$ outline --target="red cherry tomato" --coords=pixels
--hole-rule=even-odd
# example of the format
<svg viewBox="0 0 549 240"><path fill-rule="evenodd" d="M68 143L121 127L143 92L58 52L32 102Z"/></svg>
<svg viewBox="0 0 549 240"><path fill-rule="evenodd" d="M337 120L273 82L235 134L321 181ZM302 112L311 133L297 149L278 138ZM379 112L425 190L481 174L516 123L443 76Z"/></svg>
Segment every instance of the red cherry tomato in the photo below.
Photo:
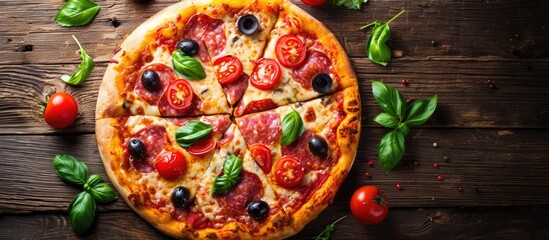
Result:
<svg viewBox="0 0 549 240"><path fill-rule="evenodd" d="M304 170L303 166L299 160L293 157L289 156L284 156L277 162L276 167L275 177L277 184L285 188L294 188L300 184L303 178L304 174Z"/></svg>
<svg viewBox="0 0 549 240"><path fill-rule="evenodd" d="M280 38L277 42L275 50L276 56L281 65L288 68L294 68L299 66L305 61L306 51L304 43L295 35L285 35Z"/></svg>
<svg viewBox="0 0 549 240"><path fill-rule="evenodd" d="M250 79L251 84L258 89L267 90L271 89L278 85L280 77L280 72L281 74L280 68L278 64L275 60L266 58L262 58L257 61Z"/></svg>
<svg viewBox="0 0 549 240"><path fill-rule="evenodd" d="M47 103L44 113L44 118L47 123L52 127L57 129L66 128L73 124L78 114L78 107L76 102L74 98L69 94L65 92L58 92L51 95Z"/></svg>
<svg viewBox="0 0 549 240"><path fill-rule="evenodd" d="M182 153L175 151L168 151L158 157L156 164L156 168L160 176L168 180L176 180L183 176L187 169L187 165L186 160Z"/></svg>
<svg viewBox="0 0 549 240"><path fill-rule="evenodd" d="M315 7L318 6L320 6L326 3L328 1L326 0L301 0L304 4Z"/></svg>
<svg viewBox="0 0 549 240"><path fill-rule="evenodd" d="M197 156L202 156L208 153L214 148L215 144L215 140L211 137L206 137L208 138L204 138L197 141L193 144L187 149L190 154Z"/></svg>
<svg viewBox="0 0 549 240"><path fill-rule="evenodd" d="M354 217L362 223L372 225L377 224L384 220L388 212L387 197L381 193L378 187L374 186L363 186L355 191L351 199L350 204L351 211Z"/></svg>
<svg viewBox="0 0 549 240"><path fill-rule="evenodd" d="M216 75L220 84L227 84L231 83L235 81L239 78L243 71L243 67L240 61L237 57L231 55L227 55L216 60L213 63Z"/></svg>
<svg viewBox="0 0 549 240"><path fill-rule="evenodd" d="M249 149L252 156L264 172L265 173L269 173L272 167L272 154L269 148L262 144L258 143L253 145Z"/></svg>
<svg viewBox="0 0 549 240"><path fill-rule="evenodd" d="M173 108L178 110L182 110L188 108L191 104L194 94L191 87L189 83L185 80L180 79L170 83L165 93L163 94L167 94L167 98L169 105Z"/></svg>

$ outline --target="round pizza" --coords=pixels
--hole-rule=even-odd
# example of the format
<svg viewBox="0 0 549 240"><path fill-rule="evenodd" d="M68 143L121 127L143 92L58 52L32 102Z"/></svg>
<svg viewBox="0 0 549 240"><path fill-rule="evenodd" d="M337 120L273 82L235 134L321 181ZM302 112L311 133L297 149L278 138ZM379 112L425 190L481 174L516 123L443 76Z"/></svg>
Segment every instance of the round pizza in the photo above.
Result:
<svg viewBox="0 0 549 240"><path fill-rule="evenodd" d="M352 165L357 149L360 132L361 106L357 80L345 52L335 37L324 25L287 0L198 0L180 2L165 9L150 18L131 33L117 49L107 69L99 90L96 112L96 138L107 175L121 196L134 211L165 234L178 238L223 239L276 239L290 236L298 232L330 204Z"/></svg>

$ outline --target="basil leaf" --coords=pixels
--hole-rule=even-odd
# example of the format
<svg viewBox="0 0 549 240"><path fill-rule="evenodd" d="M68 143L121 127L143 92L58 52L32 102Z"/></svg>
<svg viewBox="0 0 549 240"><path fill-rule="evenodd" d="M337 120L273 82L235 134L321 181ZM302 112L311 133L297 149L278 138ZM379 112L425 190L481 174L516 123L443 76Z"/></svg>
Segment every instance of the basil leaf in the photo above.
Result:
<svg viewBox="0 0 549 240"><path fill-rule="evenodd" d="M100 6L92 0L68 0L60 9L55 17L55 21L62 26L80 26L88 24L96 15L100 11Z"/></svg>
<svg viewBox="0 0 549 240"><path fill-rule="evenodd" d="M82 47L81 45L74 35L72 36L77 43L80 49L80 53L82 58L82 61L76 70L71 76L67 75L62 75L61 79L67 83L73 85L78 85L82 83L87 80L93 70L95 66L93 60L85 51Z"/></svg>
<svg viewBox="0 0 549 240"><path fill-rule="evenodd" d="M200 62L194 58L186 55L179 49L178 49L172 53L172 63L176 72L179 76L184 78L188 80L199 80L205 78L206 74Z"/></svg>
<svg viewBox="0 0 549 240"><path fill-rule="evenodd" d="M77 195L73 200L68 207L70 221L71 223L71 227L76 234L79 235L83 233L92 223L94 219L96 207L95 203L90 193L84 191Z"/></svg>
<svg viewBox="0 0 549 240"><path fill-rule="evenodd" d="M344 6L348 8L349 9L355 10L359 10L361 9L363 4L367 2L369 0L330 0L330 3L335 6Z"/></svg>
<svg viewBox="0 0 549 240"><path fill-rule="evenodd" d="M406 123L401 123L396 130L400 132L403 136L407 136L409 132L409 128Z"/></svg>
<svg viewBox="0 0 549 240"><path fill-rule="evenodd" d="M212 131L211 125L200 121L192 120L183 126L178 128L175 133L176 142L182 147L187 148L189 147L197 141L208 136Z"/></svg>
<svg viewBox="0 0 549 240"><path fill-rule="evenodd" d="M292 109L292 111L284 116L282 120L282 136L281 145L285 146L290 144L294 142L304 131L304 125L302 120L298 112L294 109Z"/></svg>
<svg viewBox="0 0 549 240"><path fill-rule="evenodd" d="M91 175L88 179L86 183L86 185L87 185L91 188L97 185L102 179L103 178L99 175L93 174L95 175ZM83 188L86 189L86 187Z"/></svg>
<svg viewBox="0 0 549 240"><path fill-rule="evenodd" d="M331 232L335 230L335 224L337 224L337 223L347 217L346 216L345 214L344 216L338 219L334 222L330 224L327 225L325 229L322 233L315 237L313 237L310 239L317 240L326 240L330 239Z"/></svg>
<svg viewBox="0 0 549 240"><path fill-rule="evenodd" d="M85 184L88 177L88 168L86 164L75 159L73 156L59 153L55 156L54 161L54 169L58 176L63 180L68 183L76 185L81 186Z"/></svg>
<svg viewBox="0 0 549 240"><path fill-rule="evenodd" d="M90 192L93 198L96 201L100 203L107 203L116 200L117 198L116 192L108 185L105 183L100 183L93 187L92 187Z"/></svg>
<svg viewBox="0 0 549 240"><path fill-rule="evenodd" d="M405 148L405 141L404 136L401 132L396 130L393 130L388 133L382 138L378 147L378 157L380 161L381 165L385 172L390 173L396 165L400 160L404 154Z"/></svg>
<svg viewBox="0 0 549 240"><path fill-rule="evenodd" d="M437 97L436 95L432 97L427 99L423 99L413 102L408 108L405 117L405 123L413 126L417 126L422 124L428 120L435 110L437 105Z"/></svg>
<svg viewBox="0 0 549 240"><path fill-rule="evenodd" d="M374 25L371 34L366 45L366 51L370 60L375 63L385 66L387 65L391 58L391 49L385 44L391 35L389 24L398 17L406 11L404 9L387 22L383 23L376 21L372 24L369 24L360 28L362 29L368 26Z"/></svg>
<svg viewBox="0 0 549 240"><path fill-rule="evenodd" d="M392 115L384 112L376 116L377 117L373 120L376 122L380 124L385 127L392 128L396 128L399 124L397 119Z"/></svg>
<svg viewBox="0 0 549 240"><path fill-rule="evenodd" d="M226 192L233 186L237 183L240 177L241 169L242 171L243 160L237 157L233 153L227 157L224 163L223 170L223 175L215 178L213 182L211 193L214 194L221 194Z"/></svg>
<svg viewBox="0 0 549 240"><path fill-rule="evenodd" d="M406 106L405 99L401 93L397 90L379 81L373 80L372 83L372 92L376 100L382 109L389 114L400 120L402 120L406 112Z"/></svg>

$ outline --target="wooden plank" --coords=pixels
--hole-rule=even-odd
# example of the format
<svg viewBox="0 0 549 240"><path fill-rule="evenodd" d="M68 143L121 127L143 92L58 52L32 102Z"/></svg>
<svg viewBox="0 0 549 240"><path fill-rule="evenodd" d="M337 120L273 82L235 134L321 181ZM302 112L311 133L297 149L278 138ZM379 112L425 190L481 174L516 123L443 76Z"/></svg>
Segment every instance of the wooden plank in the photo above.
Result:
<svg viewBox="0 0 549 240"><path fill-rule="evenodd" d="M381 129L364 128L355 164L334 201L335 205L343 206L347 204L354 190L363 185L379 185L391 199L391 206L402 207L474 206L549 204L549 165L547 161L549 154L549 130L436 129L412 129L407 139L407 150L402 162L391 174L385 174L376 160L374 167L368 166L367 161L377 159L376 147L385 130ZM54 155L60 152L67 153L88 164L91 173L105 175L93 134L77 135L48 136L34 135L12 135L0 136L0 159L4 159L0 164L0 213L10 213L40 211L58 211L65 210L67 205L80 190L62 182L53 171L52 162ZM111 210L128 210L127 206L120 200L113 204L101 205L100 209ZM444 181L436 181L439 174L444 177ZM396 184L402 184L402 190L395 189ZM365 172L370 172L373 178L365 177ZM432 142L437 142L438 148L432 148ZM433 163L439 163L439 169L433 168ZM457 187L463 187L463 192L458 191ZM444 156L449 157L448 161L444 161Z"/></svg>
<svg viewBox="0 0 549 240"><path fill-rule="evenodd" d="M303 231L289 239L309 239L321 233L326 226L341 216L348 215L348 217L337 224L330 239L367 239L371 240L380 239L548 239L549 231L546 227L549 223L549 206L531 206L503 208L467 208L463 209L451 208L391 208L386 219L378 225L372 226L363 225L354 219L351 215L347 207L329 207L317 219L308 224ZM5 239L78 239L70 228L70 224L66 213L43 213L28 215L5 215L0 218L0 238ZM102 212L97 214L95 223L84 237L92 239L166 239L167 237L155 229L136 214L131 212Z"/></svg>
<svg viewBox="0 0 549 240"><path fill-rule="evenodd" d="M371 95L371 79L382 80L401 90L407 98L414 99L425 98L437 94L439 98L439 106L433 117L424 127L489 128L549 128L546 123L549 116L549 81L546 81L549 70L549 61L529 60L482 61L476 60L444 61L440 60L408 61L395 64L388 69L383 69L364 59L355 59L352 62L359 78L363 109L363 125L369 127L379 127L372 120L381 110ZM95 123L95 108L98 90L106 64L101 62L96 68L86 83L76 87L66 84L60 80L60 76L72 72L76 68L76 64L52 65L0 65L0 130L0 134L70 133L75 132L93 133ZM43 121L40 103L46 95L58 91L66 91L74 95L79 105L80 115L73 127L63 130L53 130ZM400 84L401 79L407 79L410 83L406 87Z"/></svg>
<svg viewBox="0 0 549 240"><path fill-rule="evenodd" d="M393 62L414 59L428 59L434 57L480 57L492 59L505 58L539 58L549 56L549 36L547 28L549 6L542 0L534 1L507 0L498 2L484 1L425 1L421 2L409 1L370 1L361 12L327 6L316 8L305 6L299 1L294 1L331 29L345 48L349 55L355 57L365 57L365 44L369 35L367 31L355 30L360 26L376 19L386 21L396 14L400 9L406 9L407 13L391 25L392 37L389 44L394 48L405 51L405 56ZM138 25L158 11L178 1L159 1L146 5L137 4L132 1L97 1L103 7L92 24L84 27L66 28L59 26L53 19L63 1L20 1L10 0L1 2L3 19L0 23L0 42L4 44L0 52L0 64L31 63L66 63L79 61L76 47L70 35L76 35L90 55L97 61L108 61L117 44ZM117 28L112 25L113 16L121 23Z"/></svg>

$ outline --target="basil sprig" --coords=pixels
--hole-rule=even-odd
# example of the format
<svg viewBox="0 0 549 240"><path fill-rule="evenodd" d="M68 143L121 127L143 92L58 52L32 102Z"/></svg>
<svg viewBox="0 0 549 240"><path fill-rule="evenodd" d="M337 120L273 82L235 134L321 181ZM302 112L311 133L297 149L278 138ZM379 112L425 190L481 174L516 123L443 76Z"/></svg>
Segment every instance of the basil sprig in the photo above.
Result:
<svg viewBox="0 0 549 240"><path fill-rule="evenodd" d="M405 99L399 91L379 81L372 80L372 92L377 102L385 112L380 114L375 117L374 121L388 128L394 129L383 136L378 147L378 155L381 165L385 172L390 172L400 160L404 154L405 150L405 138L409 131L409 126L417 126L422 124L428 120L435 110L437 105L437 96L416 101L407 106L406 105Z"/></svg>
<svg viewBox="0 0 549 240"><path fill-rule="evenodd" d="M92 175L88 177L88 168L86 164L77 160L77 159L70 155L58 153L54 159L54 170L59 176L63 180L71 184L83 187L84 191L77 195L71 202L68 207L70 221L71 223L71 227L76 234L80 235L91 225L95 216L96 204L95 202L104 203L111 202L117 199L116 193L110 186L105 183L100 183L102 177L98 175Z"/></svg>
<svg viewBox="0 0 549 240"><path fill-rule="evenodd" d="M100 6L92 0L68 0L60 9L55 17L55 21L62 26L80 26L85 25L91 22L92 20L100 10Z"/></svg>
<svg viewBox="0 0 549 240"><path fill-rule="evenodd" d="M187 148L189 147L197 141L208 136L212 131L211 125L200 121L195 120L191 120L183 126L178 128L175 133L176 142L182 147Z"/></svg>
<svg viewBox="0 0 549 240"><path fill-rule="evenodd" d="M224 163L223 170L223 175L215 178L213 182L211 193L214 194L221 194L226 192L233 186L237 183L240 177L241 169L242 171L243 160L237 157L233 153L227 157Z"/></svg>
<svg viewBox="0 0 549 240"><path fill-rule="evenodd" d="M93 70L95 66L93 60L85 51L75 36L74 35L72 36L78 45L80 49L79 51L81 55L82 59L82 61L76 70L72 75L62 75L61 79L67 83L74 85L78 85L84 82L89 76Z"/></svg>
<svg viewBox="0 0 549 240"><path fill-rule="evenodd" d="M200 62L194 58L186 55L179 49L178 49L172 53L172 63L178 75L188 80L199 80L205 78L206 74Z"/></svg>
<svg viewBox="0 0 549 240"><path fill-rule="evenodd" d="M344 215L332 223L327 225L324 231L319 234L318 236L310 238L313 240L329 240L330 238L331 232L335 230L335 224L344 219L348 216L346 215Z"/></svg>
<svg viewBox="0 0 549 240"><path fill-rule="evenodd" d="M398 17L406 11L402 10L398 14L385 23L383 23L377 20L369 24L363 26L358 29L364 29L374 25L366 46L366 50L369 58L372 62L385 66L387 65L391 58L391 49L385 44L391 35L389 24Z"/></svg>
<svg viewBox="0 0 549 240"><path fill-rule="evenodd" d="M295 109L292 109L292 111L284 116L282 120L282 136L281 145L285 146L290 144L294 142L304 131L304 125L300 115L299 114Z"/></svg>
<svg viewBox="0 0 549 240"><path fill-rule="evenodd" d="M355 10L359 10L361 9L363 4L367 2L369 0L330 0L330 3L335 6L344 6L349 9Z"/></svg>

